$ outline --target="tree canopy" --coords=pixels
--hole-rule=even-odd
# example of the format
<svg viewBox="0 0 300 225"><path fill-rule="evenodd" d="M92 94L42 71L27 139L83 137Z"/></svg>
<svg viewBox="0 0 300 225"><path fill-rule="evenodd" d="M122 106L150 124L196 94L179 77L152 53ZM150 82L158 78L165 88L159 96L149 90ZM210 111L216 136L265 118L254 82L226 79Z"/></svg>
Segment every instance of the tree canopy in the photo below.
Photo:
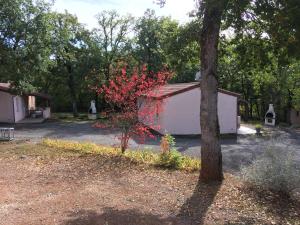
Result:
<svg viewBox="0 0 300 225"><path fill-rule="evenodd" d="M149 76L165 67L173 72L174 76L170 82L192 82L200 67L199 57L201 28L203 21L200 13L194 15L189 22L183 24L169 17L157 16L153 10L149 9L140 18L134 18L130 15L121 15L115 11L103 11L97 14L98 26L91 30L86 29L84 25L79 23L75 15L54 12L51 5L43 1L23 0L0 0L0 82L12 82L19 91L29 90L37 90L53 95L53 109L57 111L76 111L86 110L91 99L98 99L98 106L102 105L103 98L97 98L91 88L100 83L104 84L113 77L112 68L122 65L126 65L132 68L146 64ZM300 26L298 22L300 18L300 4L298 0L228 0L221 21L221 33L219 45L218 72L219 86L242 94L247 106L240 109L244 119L262 119L269 103L273 103L281 121L286 123L289 109L293 107L299 110L300 88L300 68L299 64L300 50Z"/></svg>

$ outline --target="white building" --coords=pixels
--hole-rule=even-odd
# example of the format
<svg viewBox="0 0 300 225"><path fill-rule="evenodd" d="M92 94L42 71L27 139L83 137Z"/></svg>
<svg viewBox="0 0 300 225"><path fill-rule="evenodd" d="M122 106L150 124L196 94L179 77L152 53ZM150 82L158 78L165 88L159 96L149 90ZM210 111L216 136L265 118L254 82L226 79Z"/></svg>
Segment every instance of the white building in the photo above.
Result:
<svg viewBox="0 0 300 225"><path fill-rule="evenodd" d="M156 117L156 122L159 126L159 128L152 128L162 134L168 133L174 135L190 135L201 134L200 123L200 105L201 97L200 82L193 82L191 83L168 84L160 88L158 92L153 96L153 100L159 100L163 101L162 108ZM218 114L221 134L236 134L238 127L238 100L239 94L221 89L218 90ZM150 125L141 118L139 118L142 123L143 121L146 125ZM140 101L144 101L141 98Z"/></svg>
<svg viewBox="0 0 300 225"><path fill-rule="evenodd" d="M44 94L38 93L34 93L19 95L14 94L11 88L9 83L0 83L0 123L17 123L27 118L41 118L41 120L45 119L50 117L50 109L49 104L50 96ZM42 107L36 107L36 97L39 98Z"/></svg>

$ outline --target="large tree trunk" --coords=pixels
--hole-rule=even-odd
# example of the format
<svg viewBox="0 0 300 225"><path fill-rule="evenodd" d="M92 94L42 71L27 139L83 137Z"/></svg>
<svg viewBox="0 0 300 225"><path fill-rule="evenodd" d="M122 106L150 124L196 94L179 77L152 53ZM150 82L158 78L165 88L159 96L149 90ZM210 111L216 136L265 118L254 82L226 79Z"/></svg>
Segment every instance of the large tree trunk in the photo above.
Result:
<svg viewBox="0 0 300 225"><path fill-rule="evenodd" d="M201 154L201 172L200 176L202 181L206 182L213 181L219 181L223 179L222 166L222 156L220 142L220 133L217 110L218 96L218 82L217 71L218 49L219 34L220 32L221 17L227 2L226 0L208 0L203 2L204 10L204 16L201 40L200 44L201 46L201 72L202 76L201 85L201 96L200 119L202 139Z"/></svg>
<svg viewBox="0 0 300 225"><path fill-rule="evenodd" d="M66 65L67 69L69 75L68 84L70 91L72 102L72 106L73 116L76 117L78 116L77 102L76 91L75 83L74 78L73 72L71 66L72 65Z"/></svg>

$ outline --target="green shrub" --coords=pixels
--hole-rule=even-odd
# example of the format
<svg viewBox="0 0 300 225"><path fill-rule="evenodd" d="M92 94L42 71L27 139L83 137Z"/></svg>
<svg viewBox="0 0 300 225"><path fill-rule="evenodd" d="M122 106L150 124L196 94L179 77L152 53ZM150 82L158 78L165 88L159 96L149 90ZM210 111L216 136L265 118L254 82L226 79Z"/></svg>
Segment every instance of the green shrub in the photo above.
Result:
<svg viewBox="0 0 300 225"><path fill-rule="evenodd" d="M172 135L168 134L166 134L162 137L160 146L161 148L161 152L157 161L156 164L157 165L164 168L175 169L185 170L190 171L194 171L199 169L200 167L200 160L186 156L182 155L175 147L176 143L175 139Z"/></svg>
<svg viewBox="0 0 300 225"><path fill-rule="evenodd" d="M123 155L128 158L135 161L143 163L151 164L155 164L158 158L158 155L155 153L148 150L144 150L134 151L128 150L130 151L126 151Z"/></svg>
<svg viewBox="0 0 300 225"><path fill-rule="evenodd" d="M262 129L262 125L260 124L256 124L255 127L255 129Z"/></svg>
<svg viewBox="0 0 300 225"><path fill-rule="evenodd" d="M187 156L182 155L181 153L176 150L172 150L168 153L161 153L159 156L159 158L156 164L157 165L164 168L175 169L190 171L195 171L200 169L200 160Z"/></svg>
<svg viewBox="0 0 300 225"><path fill-rule="evenodd" d="M176 145L175 139L172 135L168 134L165 134L161 139L161 145L160 143L161 152L162 154L167 153L168 153L173 149L175 149L175 145Z"/></svg>
<svg viewBox="0 0 300 225"><path fill-rule="evenodd" d="M44 139L41 144L42 145L56 149L68 151L74 151L79 153L86 154L104 155L114 157L114 156L123 157L131 160L138 163L142 163L161 167L170 169L174 169L188 171L195 171L200 169L200 160L198 159L187 156L184 156L176 150L172 150L166 154L158 154L153 152L149 150L141 150L137 151L129 150L122 154L120 149L107 146L103 146L92 143L79 143L74 141L58 140L48 139Z"/></svg>
<svg viewBox="0 0 300 225"><path fill-rule="evenodd" d="M181 161L183 160L182 156L181 152L180 154L177 150L172 150L169 152L165 153L161 153L159 159L159 166L165 167L168 168L172 168L177 169L181 168Z"/></svg>

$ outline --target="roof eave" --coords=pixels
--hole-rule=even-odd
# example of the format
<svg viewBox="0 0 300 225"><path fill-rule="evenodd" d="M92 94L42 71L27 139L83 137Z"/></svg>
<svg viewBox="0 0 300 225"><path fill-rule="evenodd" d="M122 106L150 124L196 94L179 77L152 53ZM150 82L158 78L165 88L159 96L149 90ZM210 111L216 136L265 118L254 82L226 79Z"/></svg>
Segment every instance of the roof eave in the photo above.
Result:
<svg viewBox="0 0 300 225"><path fill-rule="evenodd" d="M186 92L192 90L196 88L200 88L200 83L196 84L192 86L170 93L160 96L149 96L154 99L160 100L174 96L178 94ZM232 96L239 98L241 97L241 94L240 94L226 90L219 88L218 87L218 92Z"/></svg>

